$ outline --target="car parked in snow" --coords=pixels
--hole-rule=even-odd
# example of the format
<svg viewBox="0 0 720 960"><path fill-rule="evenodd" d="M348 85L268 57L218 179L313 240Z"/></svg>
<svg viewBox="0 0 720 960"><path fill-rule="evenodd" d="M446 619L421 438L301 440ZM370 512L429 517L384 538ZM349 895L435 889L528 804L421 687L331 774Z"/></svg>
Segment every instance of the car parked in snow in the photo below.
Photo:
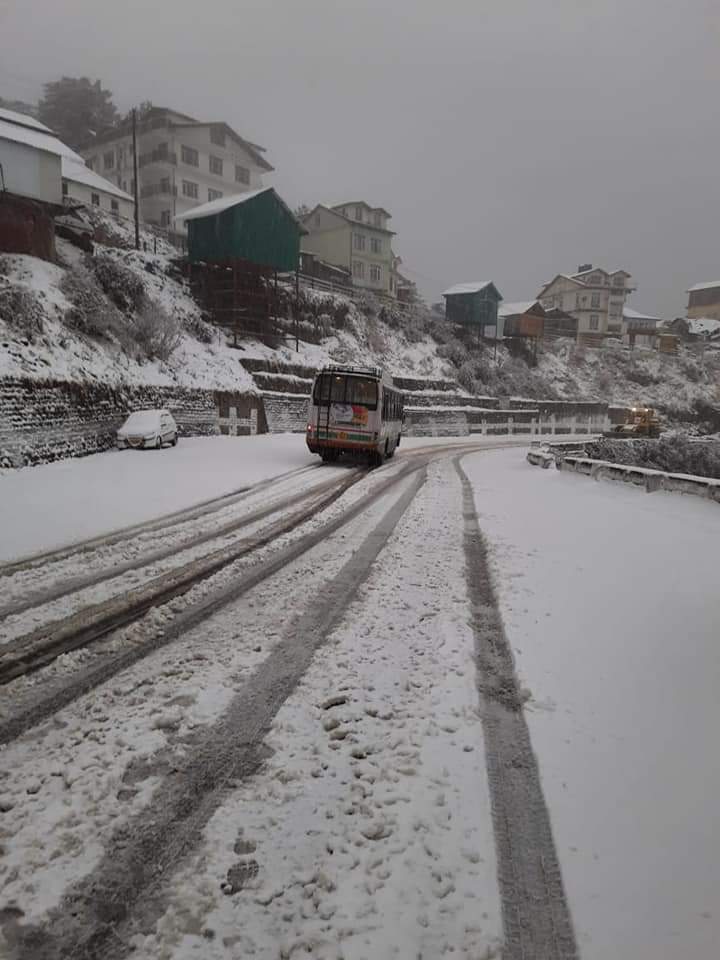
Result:
<svg viewBox="0 0 720 960"><path fill-rule="evenodd" d="M140 448L159 448L167 444L176 446L178 438L178 430L177 425L169 411L164 409L142 410L132 412L123 425L118 429L116 439L118 449L123 449L127 447Z"/></svg>

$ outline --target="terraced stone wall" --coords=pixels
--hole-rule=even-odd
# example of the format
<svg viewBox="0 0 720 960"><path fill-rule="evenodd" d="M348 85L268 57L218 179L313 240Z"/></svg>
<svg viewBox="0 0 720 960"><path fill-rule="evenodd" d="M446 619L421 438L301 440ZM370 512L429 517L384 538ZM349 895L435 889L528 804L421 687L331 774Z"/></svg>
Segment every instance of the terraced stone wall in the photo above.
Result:
<svg viewBox="0 0 720 960"><path fill-rule="evenodd" d="M268 431L261 398L257 395L163 386L132 386L112 387L100 384L17 378L0 379L0 466L9 467L31 465L69 457L86 455L107 449L114 444L115 432L129 412L139 409L168 408L178 423L181 436L200 436L224 433L237 435Z"/></svg>

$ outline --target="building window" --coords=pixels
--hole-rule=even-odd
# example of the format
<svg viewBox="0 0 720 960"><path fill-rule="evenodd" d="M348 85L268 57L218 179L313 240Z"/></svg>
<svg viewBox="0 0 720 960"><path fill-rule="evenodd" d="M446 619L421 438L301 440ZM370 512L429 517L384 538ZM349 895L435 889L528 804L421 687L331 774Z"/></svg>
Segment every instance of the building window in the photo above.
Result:
<svg viewBox="0 0 720 960"><path fill-rule="evenodd" d="M589 329L592 331L597 331L599 328L599 319L598 315L590 315L589 322Z"/></svg>
<svg viewBox="0 0 720 960"><path fill-rule="evenodd" d="M250 173L249 169L241 165L236 164L235 169L235 181L245 184L250 184Z"/></svg>
<svg viewBox="0 0 720 960"><path fill-rule="evenodd" d="M382 279L382 271L380 265L370 264L370 280L375 283L380 283Z"/></svg>
<svg viewBox="0 0 720 960"><path fill-rule="evenodd" d="M225 128L221 125L213 125L210 129L210 138L212 143L221 146L225 146L226 138Z"/></svg>
<svg viewBox="0 0 720 960"><path fill-rule="evenodd" d="M600 293L593 293L591 296L591 308L596 309L600 307Z"/></svg>
<svg viewBox="0 0 720 960"><path fill-rule="evenodd" d="M376 227L381 227L382 225L382 217L381 213L375 211L374 216L374 223Z"/></svg>
<svg viewBox="0 0 720 960"><path fill-rule="evenodd" d="M194 182L183 180L182 183L182 192L183 196L193 199L198 199L198 184Z"/></svg>
<svg viewBox="0 0 720 960"><path fill-rule="evenodd" d="M199 155L196 149L182 145L181 148L181 159L184 164L196 167L199 167Z"/></svg>
<svg viewBox="0 0 720 960"><path fill-rule="evenodd" d="M353 262L352 269L353 277L360 279L365 279L365 265L363 261L354 260Z"/></svg>
<svg viewBox="0 0 720 960"><path fill-rule="evenodd" d="M98 193L91 193L91 201L92 205L99 206L100 206L100 198Z"/></svg>
<svg viewBox="0 0 720 960"><path fill-rule="evenodd" d="M382 240L378 238L372 237L370 243L371 252L379 255L382 251Z"/></svg>
<svg viewBox="0 0 720 960"><path fill-rule="evenodd" d="M223 159L210 155L209 161L209 165L210 173L220 176L224 175L223 174Z"/></svg>
<svg viewBox="0 0 720 960"><path fill-rule="evenodd" d="M86 165L89 169L94 170L97 162L97 157L94 156L89 158L86 161Z"/></svg>
<svg viewBox="0 0 720 960"><path fill-rule="evenodd" d="M103 154L103 165L105 170L113 169L115 165L115 155L114 151L109 151Z"/></svg>
<svg viewBox="0 0 720 960"><path fill-rule="evenodd" d="M357 233L353 233L353 248L356 250L365 250L365 236Z"/></svg>
<svg viewBox="0 0 720 960"><path fill-rule="evenodd" d="M115 213L119 213L119 204L118 200L113 198L112 200L111 198L111 211Z"/></svg>
<svg viewBox="0 0 720 960"><path fill-rule="evenodd" d="M171 213L169 210L161 211L160 221L160 225L164 227L169 227L171 220Z"/></svg>
<svg viewBox="0 0 720 960"><path fill-rule="evenodd" d="M219 199L223 197L223 193L224 192L210 188L208 190L208 200L211 201Z"/></svg>
<svg viewBox="0 0 720 960"><path fill-rule="evenodd" d="M169 177L161 178L160 185L160 193L167 194L171 193L171 186Z"/></svg>
<svg viewBox="0 0 720 960"><path fill-rule="evenodd" d="M355 206L355 220L361 222L362 222L363 218L363 208L360 206Z"/></svg>
<svg viewBox="0 0 720 960"><path fill-rule="evenodd" d="M158 159L167 159L168 153L168 142L164 142L159 144L158 143L157 152Z"/></svg>
<svg viewBox="0 0 720 960"><path fill-rule="evenodd" d="M124 160L124 149L121 145L117 149L117 161L118 167L122 167Z"/></svg>
<svg viewBox="0 0 720 960"><path fill-rule="evenodd" d="M62 183L62 193L63 197L68 196L68 185L67 181L63 180Z"/></svg>

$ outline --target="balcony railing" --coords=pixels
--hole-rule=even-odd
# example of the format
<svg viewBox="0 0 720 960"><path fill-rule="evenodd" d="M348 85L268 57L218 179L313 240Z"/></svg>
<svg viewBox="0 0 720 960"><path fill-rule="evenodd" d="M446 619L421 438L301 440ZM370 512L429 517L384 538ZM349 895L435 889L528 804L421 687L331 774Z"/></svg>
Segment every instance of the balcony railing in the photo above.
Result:
<svg viewBox="0 0 720 960"><path fill-rule="evenodd" d="M149 184L142 187L140 194L141 198L144 199L157 195L177 196L177 188L173 186L166 186L161 183L157 184Z"/></svg>
<svg viewBox="0 0 720 960"><path fill-rule="evenodd" d="M151 163L168 163L173 165L177 165L177 154L174 152L156 150L140 155L138 159L138 163L139 167L143 167Z"/></svg>

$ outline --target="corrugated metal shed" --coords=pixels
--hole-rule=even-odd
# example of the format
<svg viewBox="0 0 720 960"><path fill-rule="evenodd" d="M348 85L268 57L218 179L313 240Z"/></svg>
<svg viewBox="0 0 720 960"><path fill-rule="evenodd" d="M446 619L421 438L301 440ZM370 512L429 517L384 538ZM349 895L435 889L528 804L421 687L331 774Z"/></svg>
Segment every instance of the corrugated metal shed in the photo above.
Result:
<svg viewBox="0 0 720 960"><path fill-rule="evenodd" d="M496 329L498 313L498 304L502 300L502 296L491 281L475 281L470 283L457 284L445 291L442 295L446 301L446 318L452 322L459 323L477 328L480 335L484 335L485 328L492 327Z"/></svg>
<svg viewBox="0 0 720 960"><path fill-rule="evenodd" d="M242 260L279 272L292 272L298 268L301 235L306 232L292 212L271 186L263 189L221 198L199 206L176 218L188 224L188 255L191 262L221 263L236 260Z"/></svg>

